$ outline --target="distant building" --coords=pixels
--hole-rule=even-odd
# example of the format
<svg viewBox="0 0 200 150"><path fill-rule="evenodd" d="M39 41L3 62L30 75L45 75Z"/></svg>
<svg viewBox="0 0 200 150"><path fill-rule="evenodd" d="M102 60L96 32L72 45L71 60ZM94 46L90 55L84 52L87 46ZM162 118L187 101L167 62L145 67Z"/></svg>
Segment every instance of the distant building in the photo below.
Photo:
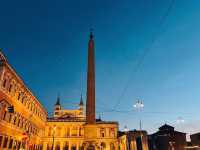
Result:
<svg viewBox="0 0 200 150"><path fill-rule="evenodd" d="M119 149L122 150L148 150L148 144L147 133L148 132L144 131L130 130L132 131L120 132L118 133Z"/></svg>
<svg viewBox="0 0 200 150"><path fill-rule="evenodd" d="M191 142L187 145L186 149L189 150L200 150L200 133L197 133L190 135Z"/></svg>
<svg viewBox="0 0 200 150"><path fill-rule="evenodd" d="M200 146L200 133L197 133L190 135L191 143L193 146Z"/></svg>
<svg viewBox="0 0 200 150"><path fill-rule="evenodd" d="M184 150L184 149L186 145L186 133L179 132L174 130L174 127L173 127L169 125L165 124L166 125L161 126L157 132L151 135L149 135L149 150Z"/></svg>

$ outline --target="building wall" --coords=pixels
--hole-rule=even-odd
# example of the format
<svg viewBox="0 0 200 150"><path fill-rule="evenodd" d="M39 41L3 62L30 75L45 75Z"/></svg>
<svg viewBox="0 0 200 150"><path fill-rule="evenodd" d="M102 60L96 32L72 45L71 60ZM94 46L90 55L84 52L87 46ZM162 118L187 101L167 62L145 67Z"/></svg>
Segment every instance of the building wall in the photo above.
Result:
<svg viewBox="0 0 200 150"><path fill-rule="evenodd" d="M17 147L22 147L21 148L26 146L38 148L41 146L41 138L44 134L45 123L46 121L47 113L37 99L29 90L13 69L9 65L5 59L1 54L0 56L0 149L9 149ZM14 106L14 113L9 113L7 109L10 105ZM26 136L26 141L25 139Z"/></svg>
<svg viewBox="0 0 200 150"><path fill-rule="evenodd" d="M159 149L166 150L184 150L186 145L186 138L184 133L180 133L175 131L173 131L169 133L168 132L164 133L160 134L162 133L155 133L155 134L150 136L149 139L149 149L152 150L161 150Z"/></svg>
<svg viewBox="0 0 200 150"><path fill-rule="evenodd" d="M190 136L192 145L195 146L200 146L200 133L196 133L198 134L194 134Z"/></svg>
<svg viewBox="0 0 200 150"><path fill-rule="evenodd" d="M114 123L104 123L98 124L98 123L93 125L95 131L93 132L90 131L88 132L85 126L87 126L84 121L70 121L64 120L66 121L48 121L45 130L45 136L43 139L44 147L43 145L43 150L47 150L52 148L53 147L56 149L61 149L59 150L66 149L71 150L86 149L91 142L95 147L97 149L105 150L109 150L111 149L113 150L117 148L117 137L118 125ZM88 133L92 134L94 137L91 139L88 135Z"/></svg>
<svg viewBox="0 0 200 150"><path fill-rule="evenodd" d="M149 149L148 146L147 132L145 131L127 131L129 132L125 132L123 135L119 136L118 140L119 142L119 149L122 150L147 150ZM140 142L137 140L140 139Z"/></svg>

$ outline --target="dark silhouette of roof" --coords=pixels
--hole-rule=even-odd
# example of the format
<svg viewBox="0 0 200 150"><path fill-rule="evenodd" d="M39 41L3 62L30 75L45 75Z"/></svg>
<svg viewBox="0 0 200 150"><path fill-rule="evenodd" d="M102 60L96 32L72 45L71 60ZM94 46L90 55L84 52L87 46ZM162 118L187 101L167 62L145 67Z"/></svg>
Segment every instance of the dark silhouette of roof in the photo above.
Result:
<svg viewBox="0 0 200 150"><path fill-rule="evenodd" d="M160 130L162 131L163 130L174 130L174 127L167 124L165 124L158 129Z"/></svg>

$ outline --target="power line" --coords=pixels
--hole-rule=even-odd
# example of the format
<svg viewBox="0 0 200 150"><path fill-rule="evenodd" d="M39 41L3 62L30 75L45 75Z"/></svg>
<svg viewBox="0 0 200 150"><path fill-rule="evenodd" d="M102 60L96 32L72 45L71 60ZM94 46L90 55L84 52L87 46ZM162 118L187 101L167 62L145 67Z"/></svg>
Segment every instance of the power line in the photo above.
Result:
<svg viewBox="0 0 200 150"><path fill-rule="evenodd" d="M115 110L118 106L120 104L121 100L128 88L130 83L131 83L132 78L134 73L136 73L142 64L144 60L144 59L147 54L151 49L153 44L154 44L161 34L161 30L159 31L158 31L152 39L150 43L150 46L144 49L144 53L143 54L137 63L135 69L134 67L131 73L130 72L130 77L127 82L123 90L122 91L122 92L117 101L117 102L112 109ZM159 26L163 26L164 23L167 17L169 16L170 12L172 9L175 2L175 0L171 0L169 7L168 6L167 10L159 22Z"/></svg>

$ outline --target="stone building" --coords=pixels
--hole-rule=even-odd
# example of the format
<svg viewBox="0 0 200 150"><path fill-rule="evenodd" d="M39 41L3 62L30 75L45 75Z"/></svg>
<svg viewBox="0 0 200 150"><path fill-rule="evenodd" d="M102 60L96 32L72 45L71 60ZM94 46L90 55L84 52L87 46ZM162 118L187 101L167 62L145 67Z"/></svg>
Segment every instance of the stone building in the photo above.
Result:
<svg viewBox="0 0 200 150"><path fill-rule="evenodd" d="M14 70L8 63L4 55L0 51L0 149L2 150L28 149L27 146L31 149L41 149L42 145L42 138L44 135L44 130L46 122L47 114L46 110L44 108L40 103L38 99L34 96ZM13 108L14 110L13 112L9 112L9 108Z"/></svg>
<svg viewBox="0 0 200 150"><path fill-rule="evenodd" d="M88 60L87 83L87 90L86 111L85 115L83 100L81 96L79 107L73 110L66 109L62 109L60 102L60 98L58 97L57 101L54 107L54 113L53 117L47 119L45 130L45 136L43 139L43 149L48 150L52 149L52 147L56 150L77 150L81 149L85 150L86 149L91 150L95 149L104 150L112 150L117 149L118 145L117 137L118 129L118 123L116 122L108 121L96 120L95 111L95 68L94 45L94 40L91 32L88 47Z"/></svg>
<svg viewBox="0 0 200 150"><path fill-rule="evenodd" d="M119 148L121 150L148 150L148 144L147 133L146 131L138 130L130 130L132 131L118 132L118 136Z"/></svg>
<svg viewBox="0 0 200 150"><path fill-rule="evenodd" d="M194 133L196 134L192 134L190 135L191 143L190 141L190 146L187 147L187 149L200 150L200 133Z"/></svg>
<svg viewBox="0 0 200 150"><path fill-rule="evenodd" d="M166 125L161 126L157 132L151 135L149 135L149 150L184 150L186 145L186 133L179 132L174 130L174 127L173 127L169 125L165 124Z"/></svg>

